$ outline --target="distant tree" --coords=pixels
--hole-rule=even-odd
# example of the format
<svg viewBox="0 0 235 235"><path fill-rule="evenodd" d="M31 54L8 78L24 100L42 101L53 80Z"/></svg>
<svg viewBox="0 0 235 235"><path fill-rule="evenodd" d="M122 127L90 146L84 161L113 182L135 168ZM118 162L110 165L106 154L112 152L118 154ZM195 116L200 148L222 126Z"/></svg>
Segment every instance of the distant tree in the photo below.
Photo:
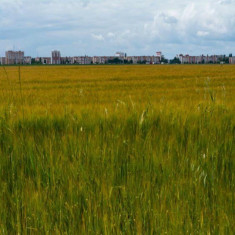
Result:
<svg viewBox="0 0 235 235"><path fill-rule="evenodd" d="M176 57L175 56L173 60L170 60L170 64L181 64L181 62L179 58Z"/></svg>
<svg viewBox="0 0 235 235"><path fill-rule="evenodd" d="M227 64L229 64L229 57L225 57L224 62Z"/></svg>
<svg viewBox="0 0 235 235"><path fill-rule="evenodd" d="M221 62L227 64L229 63L229 56L228 58L225 54L223 57L223 59L222 57L219 61L220 64Z"/></svg>
<svg viewBox="0 0 235 235"><path fill-rule="evenodd" d="M42 64L41 57L39 61L35 61L37 60L34 58L31 59L31 64L34 65L41 65Z"/></svg>
<svg viewBox="0 0 235 235"><path fill-rule="evenodd" d="M70 62L67 56L66 58L66 64L69 64Z"/></svg>
<svg viewBox="0 0 235 235"><path fill-rule="evenodd" d="M115 59L109 59L108 62L110 64L120 64L124 62L118 58L113 58Z"/></svg>
<svg viewBox="0 0 235 235"><path fill-rule="evenodd" d="M124 59L123 63L124 61L124 64L130 64L134 62L132 60L128 61L127 59Z"/></svg>
<svg viewBox="0 0 235 235"><path fill-rule="evenodd" d="M147 61L145 60L141 61L136 62L139 64L146 64Z"/></svg>
<svg viewBox="0 0 235 235"><path fill-rule="evenodd" d="M168 63L168 59L165 58L164 55L162 55L160 63Z"/></svg>

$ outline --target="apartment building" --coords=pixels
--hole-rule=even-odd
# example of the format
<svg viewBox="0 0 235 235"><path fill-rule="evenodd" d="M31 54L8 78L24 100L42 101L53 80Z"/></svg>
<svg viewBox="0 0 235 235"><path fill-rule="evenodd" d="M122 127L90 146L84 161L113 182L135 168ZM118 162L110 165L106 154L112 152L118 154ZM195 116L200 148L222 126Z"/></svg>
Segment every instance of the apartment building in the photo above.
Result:
<svg viewBox="0 0 235 235"><path fill-rule="evenodd" d="M160 64L162 56L163 55L159 56L152 56L151 59L151 63L154 64Z"/></svg>
<svg viewBox="0 0 235 235"><path fill-rule="evenodd" d="M49 57L42 57L41 60L43 64L51 64L52 62L51 58Z"/></svg>
<svg viewBox="0 0 235 235"><path fill-rule="evenodd" d="M93 64L105 64L106 62L106 58L101 56L94 56L92 59Z"/></svg>
<svg viewBox="0 0 235 235"><path fill-rule="evenodd" d="M6 65L6 57L0 57L0 64L2 65Z"/></svg>
<svg viewBox="0 0 235 235"><path fill-rule="evenodd" d="M132 62L134 64L140 63L153 64L160 64L160 58L162 57L158 56L128 56L127 59L128 62Z"/></svg>
<svg viewBox="0 0 235 235"><path fill-rule="evenodd" d="M159 62L160 62L162 57L162 53L163 52L159 51L157 52L156 53L157 57L159 57Z"/></svg>
<svg viewBox="0 0 235 235"><path fill-rule="evenodd" d="M218 63L219 61L220 56L216 55L210 55L212 56L206 55L208 56L203 55L197 56L191 56L187 54L188 55L185 55L181 54L177 56L182 64L194 64L211 63Z"/></svg>
<svg viewBox="0 0 235 235"><path fill-rule="evenodd" d="M23 64L24 62L24 52L22 51L6 51L5 56L6 60L6 64L10 65L11 64Z"/></svg>
<svg viewBox="0 0 235 235"><path fill-rule="evenodd" d="M229 56L229 64L235 64L235 56L231 56L230 58Z"/></svg>
<svg viewBox="0 0 235 235"><path fill-rule="evenodd" d="M74 57L61 57L61 64L74 64Z"/></svg>
<svg viewBox="0 0 235 235"><path fill-rule="evenodd" d="M53 51L52 52L52 64L61 64L61 55L60 51L55 50Z"/></svg>
<svg viewBox="0 0 235 235"><path fill-rule="evenodd" d="M22 63L27 64L31 64L32 58L30 56L26 56L25 58L24 56L24 62Z"/></svg>
<svg viewBox="0 0 235 235"><path fill-rule="evenodd" d="M92 64L93 60L93 58L88 56L76 56L74 57L73 58L73 63L78 64L84 64L82 65L88 64Z"/></svg>
<svg viewBox="0 0 235 235"><path fill-rule="evenodd" d="M74 56L73 59L73 64L79 64L80 61L80 57L78 56Z"/></svg>
<svg viewBox="0 0 235 235"><path fill-rule="evenodd" d="M37 62L41 62L43 64L48 65L46 64L51 64L51 58L49 57L36 57L35 60Z"/></svg>

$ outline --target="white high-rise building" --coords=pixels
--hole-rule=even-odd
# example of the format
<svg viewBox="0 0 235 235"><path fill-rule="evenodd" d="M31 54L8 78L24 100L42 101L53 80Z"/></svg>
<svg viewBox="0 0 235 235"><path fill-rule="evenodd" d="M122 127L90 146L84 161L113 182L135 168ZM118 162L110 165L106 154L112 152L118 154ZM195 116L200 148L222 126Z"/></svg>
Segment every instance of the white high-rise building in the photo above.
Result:
<svg viewBox="0 0 235 235"><path fill-rule="evenodd" d="M158 51L160 52L156 52L156 56L159 57L160 61L161 61L162 56L162 52Z"/></svg>

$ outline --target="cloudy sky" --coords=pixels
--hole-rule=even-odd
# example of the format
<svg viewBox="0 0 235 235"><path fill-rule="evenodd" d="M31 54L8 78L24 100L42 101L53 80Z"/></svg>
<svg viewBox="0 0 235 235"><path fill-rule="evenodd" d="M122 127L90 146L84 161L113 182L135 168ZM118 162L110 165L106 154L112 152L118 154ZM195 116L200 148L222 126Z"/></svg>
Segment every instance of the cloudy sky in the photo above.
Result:
<svg viewBox="0 0 235 235"><path fill-rule="evenodd" d="M78 55L113 55L117 51L123 51L130 55L153 55L157 51L162 51L169 59L180 53L187 53L196 55L201 54L226 54L231 53L235 54L235 0L130 0L0 0L0 56L4 55L5 50L15 49L16 50L24 50L26 55L37 56L49 56L52 49L59 49L63 55L73 56Z"/></svg>

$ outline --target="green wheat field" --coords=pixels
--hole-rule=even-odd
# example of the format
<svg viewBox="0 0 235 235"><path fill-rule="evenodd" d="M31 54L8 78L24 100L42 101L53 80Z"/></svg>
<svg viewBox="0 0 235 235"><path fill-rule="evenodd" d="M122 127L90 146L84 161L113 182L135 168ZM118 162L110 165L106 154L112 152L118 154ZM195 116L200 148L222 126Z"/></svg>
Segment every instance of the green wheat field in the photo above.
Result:
<svg viewBox="0 0 235 235"><path fill-rule="evenodd" d="M235 66L225 65L146 65L108 66L0 66L0 234L233 234L235 230L235 71Z"/></svg>

